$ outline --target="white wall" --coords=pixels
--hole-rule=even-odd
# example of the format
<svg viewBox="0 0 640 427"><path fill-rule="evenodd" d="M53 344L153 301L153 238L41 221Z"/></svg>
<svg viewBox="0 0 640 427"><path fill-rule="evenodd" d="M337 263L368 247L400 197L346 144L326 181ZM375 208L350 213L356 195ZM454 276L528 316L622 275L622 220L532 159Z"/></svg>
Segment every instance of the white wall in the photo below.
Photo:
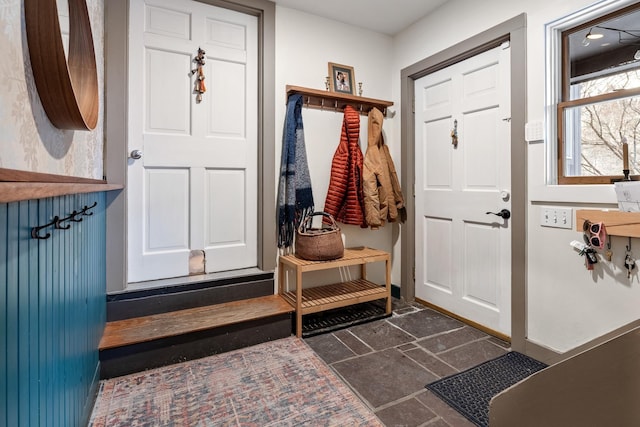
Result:
<svg viewBox="0 0 640 427"><path fill-rule="evenodd" d="M599 262L593 272L587 272L583 260L569 245L570 240L581 239L581 232L540 227L540 206L558 206L602 208L616 207L613 186L545 186L545 144L537 143L528 145L528 225L527 230L528 272L527 295L527 336L531 341L559 352L567 351L637 319L640 305L640 278L637 273L630 282L623 267L624 249L628 239L620 237L613 239L614 258L612 263ZM392 100L400 104L400 73L402 69L522 13L527 13L527 121L543 121L545 112L545 44L544 25L593 4L592 0L571 0L560 2L553 0L539 0L535 2L520 0L509 1L487 0L480 2L469 0L452 0L433 13L396 36L393 45L394 58ZM640 256L640 240L635 239L636 256ZM400 130L397 126L393 139L400 140Z"/></svg>
<svg viewBox="0 0 640 427"><path fill-rule="evenodd" d="M388 36L350 26L291 9L277 6L276 12L276 172L279 172L281 152L282 131L286 109L286 84L324 90L329 62L354 66L355 82L363 82L363 96L387 100L391 98L391 79L392 39ZM332 157L339 143L343 117L342 113L304 108L302 112L305 134L305 138L316 211L323 209L328 187ZM368 246L392 252L394 241L399 239L399 224L388 224L378 230L361 229L357 226L339 224L346 237L346 246ZM387 144L399 154L393 158L399 168L400 139L395 137L393 130L396 119L387 118L382 126L387 138ZM367 144L367 115L361 115L360 143L364 155ZM394 263L392 283L399 284L400 269L398 256ZM372 266L377 281L381 276L381 266ZM324 272L322 281L330 281L329 272Z"/></svg>

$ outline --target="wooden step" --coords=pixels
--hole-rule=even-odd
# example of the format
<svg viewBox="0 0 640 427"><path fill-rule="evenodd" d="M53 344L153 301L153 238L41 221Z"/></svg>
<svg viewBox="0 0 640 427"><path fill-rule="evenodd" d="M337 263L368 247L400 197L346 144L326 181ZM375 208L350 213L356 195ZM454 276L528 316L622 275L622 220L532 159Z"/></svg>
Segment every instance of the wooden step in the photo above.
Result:
<svg viewBox="0 0 640 427"><path fill-rule="evenodd" d="M135 318L111 322L107 323L99 346L101 350L130 345L183 334L205 330L278 315L293 312L293 307L277 294L261 297L215 305L182 310Z"/></svg>
<svg viewBox="0 0 640 427"><path fill-rule="evenodd" d="M122 320L107 322L99 347L101 367L101 378L109 378L192 359L203 357L289 336L292 332L292 315L294 308L279 295L270 295L249 299Z"/></svg>

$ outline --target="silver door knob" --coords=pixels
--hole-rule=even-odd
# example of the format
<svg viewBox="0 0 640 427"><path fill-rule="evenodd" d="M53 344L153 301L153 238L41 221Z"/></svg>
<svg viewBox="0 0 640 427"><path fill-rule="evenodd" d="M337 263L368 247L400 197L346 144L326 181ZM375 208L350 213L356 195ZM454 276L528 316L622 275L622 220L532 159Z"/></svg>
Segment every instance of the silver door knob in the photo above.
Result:
<svg viewBox="0 0 640 427"><path fill-rule="evenodd" d="M130 153L129 157L136 160L141 158L143 153L142 152L141 150L134 150Z"/></svg>

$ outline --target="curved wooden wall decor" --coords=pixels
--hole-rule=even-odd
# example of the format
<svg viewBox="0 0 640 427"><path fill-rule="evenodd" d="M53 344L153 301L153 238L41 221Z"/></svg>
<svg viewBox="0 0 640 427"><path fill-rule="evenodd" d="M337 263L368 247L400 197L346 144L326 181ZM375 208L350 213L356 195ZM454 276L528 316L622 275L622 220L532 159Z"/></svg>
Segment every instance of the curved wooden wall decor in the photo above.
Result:
<svg viewBox="0 0 640 427"><path fill-rule="evenodd" d="M52 124L60 129L93 130L97 124L99 99L96 61L91 27L87 7L85 0L69 0L69 16L70 22L68 60L65 55L57 11L56 0L24 0L25 19L28 47L36 86L43 106Z"/></svg>

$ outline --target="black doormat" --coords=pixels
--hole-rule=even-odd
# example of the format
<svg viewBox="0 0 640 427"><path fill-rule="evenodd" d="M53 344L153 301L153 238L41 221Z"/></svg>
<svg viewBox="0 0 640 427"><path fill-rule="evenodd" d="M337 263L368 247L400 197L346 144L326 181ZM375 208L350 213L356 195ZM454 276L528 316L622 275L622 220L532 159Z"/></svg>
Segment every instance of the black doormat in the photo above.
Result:
<svg viewBox="0 0 640 427"><path fill-rule="evenodd" d="M517 352L510 352L467 370L441 379L425 386L433 392L477 426L484 427L489 426L489 403L492 397L523 379L540 370L544 369L548 365Z"/></svg>
<svg viewBox="0 0 640 427"><path fill-rule="evenodd" d="M306 338L312 336L337 330L351 326L384 318L391 316L391 314L386 314L385 300L378 300L370 302L362 303L349 306L306 315L303 316L302 325L302 336Z"/></svg>

